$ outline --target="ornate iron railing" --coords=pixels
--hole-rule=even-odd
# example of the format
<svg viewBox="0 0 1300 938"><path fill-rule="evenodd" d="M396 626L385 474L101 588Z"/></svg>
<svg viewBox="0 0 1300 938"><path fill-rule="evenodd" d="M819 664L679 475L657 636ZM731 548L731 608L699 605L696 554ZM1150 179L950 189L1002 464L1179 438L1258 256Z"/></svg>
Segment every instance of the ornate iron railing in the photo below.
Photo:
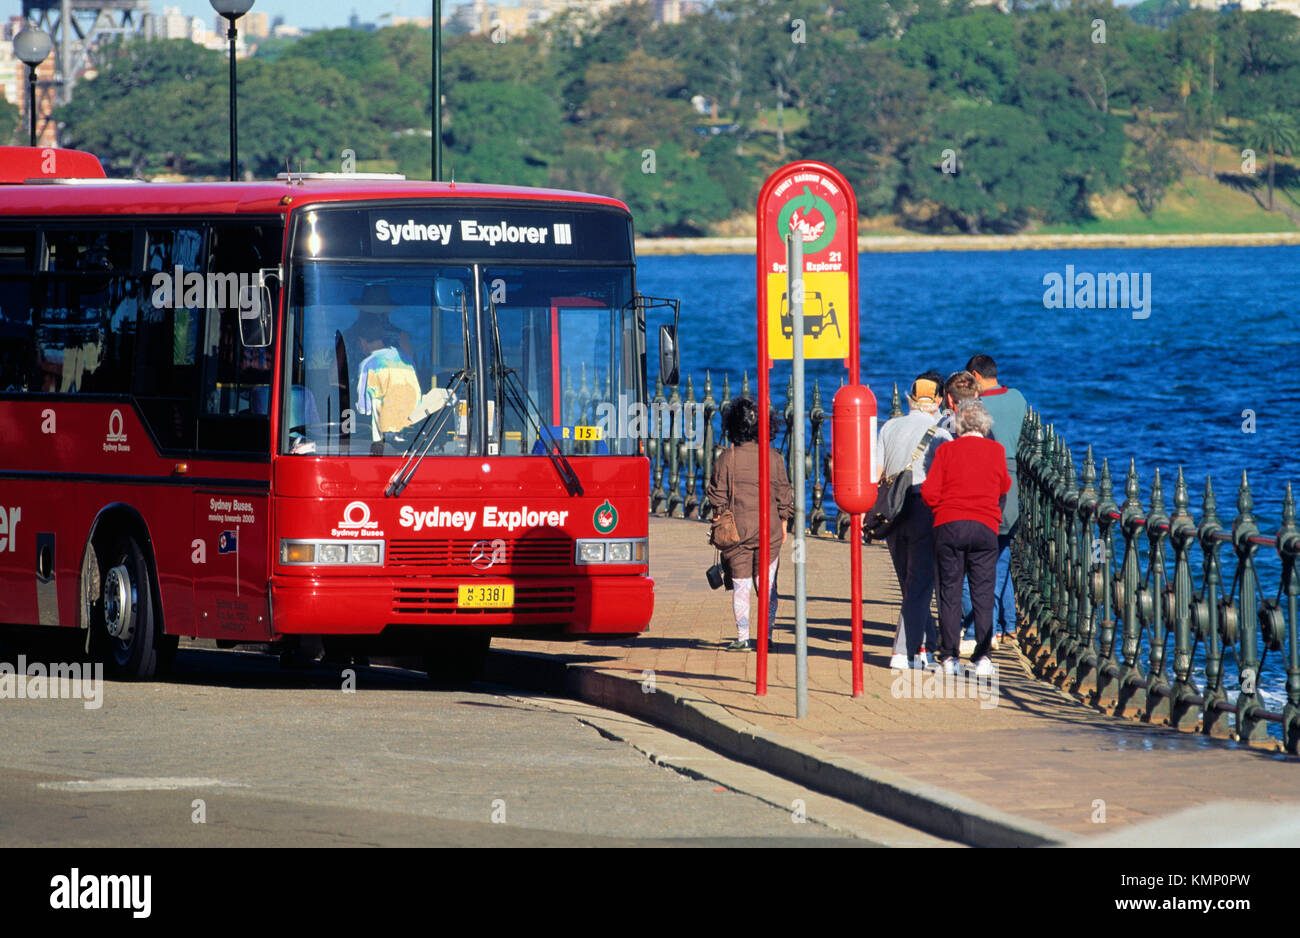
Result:
<svg viewBox="0 0 1300 938"><path fill-rule="evenodd" d="M684 397L679 386L667 394L658 380L649 406L649 432L645 450L651 464L651 513L658 515L709 520L713 510L703 496L717 458L729 443L725 431L726 412L733 397L730 375L723 375L721 394L716 398L712 375L706 371L701 398L697 399L693 375L686 378ZM828 422L830 418L829 402L824 403L819 382L814 382L808 400L805 465L808 530L810 535L848 539L849 516L836 510L828 498L829 481ZM782 422L781 432L772 439L783 455L788 478L791 474L791 446L794 425L793 378L788 381L783 404L774 399L772 405ZM901 415L901 405L896 385L893 392L891 416ZM740 396L752 397L747 372L741 378ZM703 420L699 433L689 432L697 415Z"/></svg>
<svg viewBox="0 0 1300 938"><path fill-rule="evenodd" d="M1292 490L1288 482L1276 534L1263 536L1245 471L1238 487L1235 517L1227 528L1220 519L1211 480L1206 481L1199 522L1190 511L1187 485L1180 467L1169 513L1158 468L1152 479L1149 510L1143 507L1136 463L1130 460L1122 505L1115 502L1109 463L1103 459L1099 479L1092 449L1087 450L1080 479L1065 440L1031 410L1022 428L1017 454L1021 516L1012 549L1012 571L1022 623L1022 645L1038 673L1091 704L1117 715L1254 744L1269 743L1268 723L1280 724L1283 745L1292 755L1300 751L1300 649L1297 645L1297 605L1300 598L1300 532ZM1268 710L1260 696L1260 674L1269 652L1286 654L1286 701L1281 711ZM1277 596L1265 596L1256 559L1259 548L1276 550L1281 568ZM1234 647L1237 666L1235 695L1230 695L1224 667ZM1236 556L1230 580L1219 553L1227 545ZM1204 681L1193 672L1198 651L1203 651ZM1122 556L1117 556L1116 539L1122 539Z"/></svg>

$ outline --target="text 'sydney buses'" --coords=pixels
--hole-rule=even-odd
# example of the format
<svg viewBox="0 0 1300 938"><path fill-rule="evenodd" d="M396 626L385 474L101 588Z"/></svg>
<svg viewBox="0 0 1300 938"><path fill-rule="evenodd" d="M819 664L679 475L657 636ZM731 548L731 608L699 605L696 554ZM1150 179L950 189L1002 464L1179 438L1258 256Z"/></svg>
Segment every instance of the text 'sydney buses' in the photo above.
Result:
<svg viewBox="0 0 1300 938"><path fill-rule="evenodd" d="M0 613L0 625L83 629L86 646L120 676L149 677L174 654L180 636L276 646L286 655L333 644L352 654L423 655L432 675L472 673L494 635L548 637L632 634L646 629L653 607L647 540L649 472L635 425L617 414L646 404L645 317L657 305L675 315L676 301L651 301L636 293L631 218L622 202L575 192L340 177L283 177L277 182L170 185L106 180L96 159L77 151L0 148ZM676 380L675 325L660 327L660 371Z"/></svg>

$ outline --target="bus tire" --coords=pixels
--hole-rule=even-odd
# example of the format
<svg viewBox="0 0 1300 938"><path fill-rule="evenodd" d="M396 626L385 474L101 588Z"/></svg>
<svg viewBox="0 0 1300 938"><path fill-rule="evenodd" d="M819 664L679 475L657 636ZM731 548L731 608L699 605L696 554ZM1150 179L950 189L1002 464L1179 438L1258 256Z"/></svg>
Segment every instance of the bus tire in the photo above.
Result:
<svg viewBox="0 0 1300 938"><path fill-rule="evenodd" d="M106 672L112 677L131 680L146 680L155 676L160 666L157 627L149 562L133 536L111 534L95 547L101 573L100 597L91 606L91 647L105 664Z"/></svg>
<svg viewBox="0 0 1300 938"><path fill-rule="evenodd" d="M456 685L467 684L482 678L490 645L490 635L467 634L435 638L424 655L424 668L430 680L437 685Z"/></svg>

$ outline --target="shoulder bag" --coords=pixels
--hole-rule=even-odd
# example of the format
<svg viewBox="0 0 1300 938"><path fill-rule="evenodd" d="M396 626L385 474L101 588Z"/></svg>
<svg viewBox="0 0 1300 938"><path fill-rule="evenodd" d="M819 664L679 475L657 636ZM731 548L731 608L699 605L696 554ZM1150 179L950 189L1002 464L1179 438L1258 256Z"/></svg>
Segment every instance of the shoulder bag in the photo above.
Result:
<svg viewBox="0 0 1300 938"><path fill-rule="evenodd" d="M734 514L731 507L732 501L731 470L728 474L728 498L727 507L718 512L712 521L709 543L720 550L725 550L738 545L741 541ZM734 464L734 447L732 460Z"/></svg>
<svg viewBox="0 0 1300 938"><path fill-rule="evenodd" d="M933 437L937 427L931 427L926 431L903 469L891 477L882 478L876 502L864 517L864 532L868 541L883 539L905 517L908 497L912 484L912 467L924 451Z"/></svg>

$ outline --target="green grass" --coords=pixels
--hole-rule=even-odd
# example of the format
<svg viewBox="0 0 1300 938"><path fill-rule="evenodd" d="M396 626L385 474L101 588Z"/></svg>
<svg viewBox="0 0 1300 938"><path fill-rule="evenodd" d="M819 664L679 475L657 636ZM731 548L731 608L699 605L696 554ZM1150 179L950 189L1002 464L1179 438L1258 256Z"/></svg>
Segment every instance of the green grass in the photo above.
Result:
<svg viewBox="0 0 1300 938"><path fill-rule="evenodd" d="M1172 187L1151 218L1144 216L1131 199L1125 198L1118 209L1103 217L1082 223L1043 226L1037 230L1043 233L1156 234L1229 233L1264 233L1297 231L1297 227L1284 214L1267 212L1260 208L1250 196L1210 179L1188 174ZM1285 197L1277 191L1274 202L1280 202ZM1106 201L1112 206L1116 200L1113 196Z"/></svg>

